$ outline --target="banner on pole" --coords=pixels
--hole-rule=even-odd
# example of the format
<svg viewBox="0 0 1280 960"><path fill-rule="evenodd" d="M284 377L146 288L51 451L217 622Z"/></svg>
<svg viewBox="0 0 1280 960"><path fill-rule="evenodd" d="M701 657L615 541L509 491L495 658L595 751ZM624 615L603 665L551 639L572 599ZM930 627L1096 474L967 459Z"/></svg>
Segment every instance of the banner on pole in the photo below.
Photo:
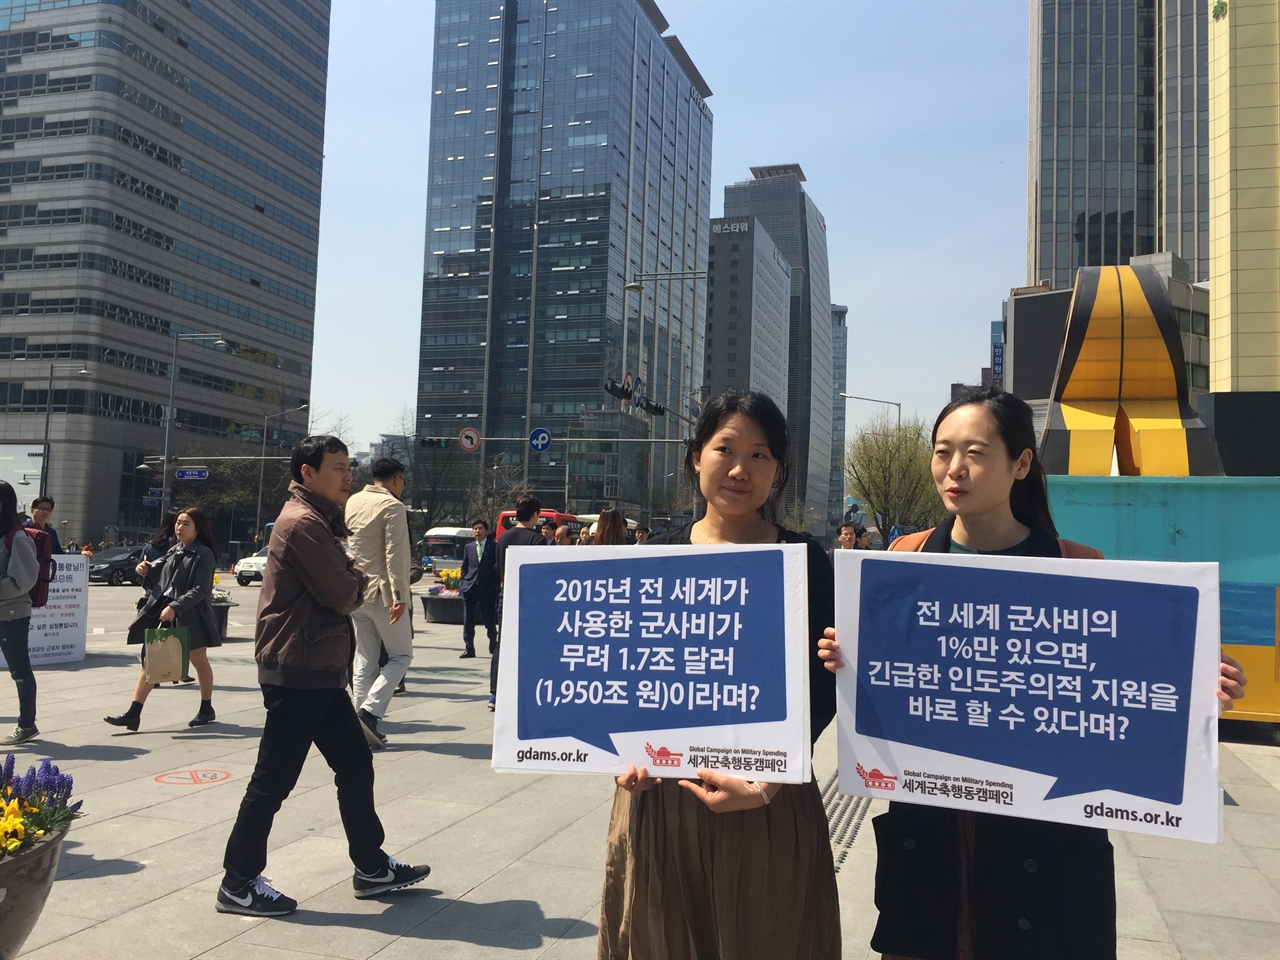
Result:
<svg viewBox="0 0 1280 960"><path fill-rule="evenodd" d="M771 782L805 782L810 776L806 549L802 544L746 547L628 546L549 550L539 547L512 547L507 551L493 757L495 770L620 774L630 765L649 767L651 775L692 778L700 768Z"/></svg>
<svg viewBox="0 0 1280 960"><path fill-rule="evenodd" d="M1210 842L1219 838L1220 791L1217 779L1218 578L1216 564L1125 562L841 551L836 554L837 634L848 666L838 673L839 762L842 793Z"/></svg>

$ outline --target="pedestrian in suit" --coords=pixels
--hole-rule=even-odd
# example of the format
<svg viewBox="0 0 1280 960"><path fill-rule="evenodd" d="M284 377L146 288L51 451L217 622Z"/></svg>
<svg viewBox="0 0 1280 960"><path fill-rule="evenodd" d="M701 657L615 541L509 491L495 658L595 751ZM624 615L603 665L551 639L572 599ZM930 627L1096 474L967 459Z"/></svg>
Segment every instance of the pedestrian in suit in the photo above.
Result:
<svg viewBox="0 0 1280 960"><path fill-rule="evenodd" d="M496 561L495 542L485 520L477 520L472 527L474 542L465 545L459 589L464 605L463 635L464 651L460 658L475 658L474 639L477 615L486 628L491 655L496 643L496 604L499 588Z"/></svg>

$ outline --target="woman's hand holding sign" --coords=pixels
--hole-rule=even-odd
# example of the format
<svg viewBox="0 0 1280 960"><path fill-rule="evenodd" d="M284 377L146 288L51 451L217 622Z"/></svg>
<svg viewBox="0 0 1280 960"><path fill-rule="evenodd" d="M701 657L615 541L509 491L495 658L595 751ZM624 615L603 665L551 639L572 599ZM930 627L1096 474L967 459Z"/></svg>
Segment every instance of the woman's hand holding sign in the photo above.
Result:
<svg viewBox="0 0 1280 960"><path fill-rule="evenodd" d="M818 655L828 670L834 673L844 666L840 645L836 639L836 633L834 627L829 627L824 630L823 638L818 643L819 650Z"/></svg>
<svg viewBox="0 0 1280 960"><path fill-rule="evenodd" d="M724 813L755 809L767 806L781 788L781 784L767 784L724 775L704 768L697 772L701 781L679 780L679 785L699 798L714 813Z"/></svg>
<svg viewBox="0 0 1280 960"><path fill-rule="evenodd" d="M647 767L641 767L629 766L626 772L616 778L616 784L634 796L638 796L651 788L656 784L661 782L661 778L653 778L649 776Z"/></svg>

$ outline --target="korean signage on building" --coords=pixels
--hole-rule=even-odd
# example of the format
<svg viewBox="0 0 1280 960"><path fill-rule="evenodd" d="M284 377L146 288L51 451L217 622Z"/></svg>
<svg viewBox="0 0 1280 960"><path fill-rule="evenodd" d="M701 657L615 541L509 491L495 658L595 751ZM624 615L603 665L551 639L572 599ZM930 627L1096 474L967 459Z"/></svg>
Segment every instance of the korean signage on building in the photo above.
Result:
<svg viewBox="0 0 1280 960"><path fill-rule="evenodd" d="M1213 842L1218 840L1220 795L1217 777L1218 582L1216 565L904 554L874 555L843 550L837 554L837 633L848 665L838 678L841 791L895 800Z"/></svg>
<svg viewBox="0 0 1280 960"><path fill-rule="evenodd" d="M653 775L692 778L702 768L774 782L805 782L810 776L806 559L803 545L750 547L600 547L558 552L535 547L512 547L506 555L504 609L492 764L499 770L619 774L631 765L649 767Z"/></svg>

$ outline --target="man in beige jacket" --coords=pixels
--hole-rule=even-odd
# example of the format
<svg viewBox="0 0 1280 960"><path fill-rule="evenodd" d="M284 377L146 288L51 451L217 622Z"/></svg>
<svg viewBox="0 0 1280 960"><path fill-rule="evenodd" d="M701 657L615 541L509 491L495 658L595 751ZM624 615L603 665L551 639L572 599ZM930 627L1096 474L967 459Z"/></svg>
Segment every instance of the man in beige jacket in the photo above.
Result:
<svg viewBox="0 0 1280 960"><path fill-rule="evenodd" d="M392 458L380 458L372 465L373 482L347 500L345 520L351 534L348 541L353 562L369 576L363 603L352 615L356 640L352 687L357 714L371 748L382 749L388 740L377 728L387 709L395 689L404 677L413 657L412 628L409 613L411 549L406 507L399 499L405 487L405 466ZM379 653L385 647L389 660L379 672Z"/></svg>

